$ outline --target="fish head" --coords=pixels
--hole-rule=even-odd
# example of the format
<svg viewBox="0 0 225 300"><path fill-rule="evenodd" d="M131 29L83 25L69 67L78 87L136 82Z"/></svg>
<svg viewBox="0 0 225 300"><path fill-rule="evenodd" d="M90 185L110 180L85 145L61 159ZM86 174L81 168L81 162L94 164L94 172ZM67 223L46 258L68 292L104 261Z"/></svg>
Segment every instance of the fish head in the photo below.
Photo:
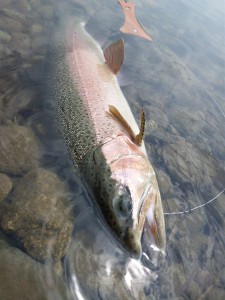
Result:
<svg viewBox="0 0 225 300"><path fill-rule="evenodd" d="M134 256L140 256L142 251L141 244L141 239L144 227L150 237L151 244L160 249L165 248L165 231L164 218L159 190L155 173L146 155L135 145L128 139L124 138L120 138L104 145L101 150L106 161L107 168L101 175L101 187L100 206L103 212L104 217L111 228L116 234L122 246ZM126 144L126 152L124 147Z"/></svg>

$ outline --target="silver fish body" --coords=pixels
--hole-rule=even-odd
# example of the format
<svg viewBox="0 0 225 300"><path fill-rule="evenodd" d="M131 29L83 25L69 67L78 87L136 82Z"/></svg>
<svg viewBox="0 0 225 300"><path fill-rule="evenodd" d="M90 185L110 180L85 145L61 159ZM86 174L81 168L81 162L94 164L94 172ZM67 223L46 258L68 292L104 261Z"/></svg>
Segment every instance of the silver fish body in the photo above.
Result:
<svg viewBox="0 0 225 300"><path fill-rule="evenodd" d="M50 99L57 108L58 122L72 160L82 173L101 210L103 217L117 237L122 246L132 254L139 256L141 252L141 238L144 225L148 228L154 244L161 249L165 247L165 227L160 195L155 173L147 157L144 143L141 147L134 143L126 127L109 112L109 105L114 105L136 134L140 131L128 104L118 84L116 77L107 65L101 48L96 42L86 31L83 24L79 24L71 21L65 24L56 32L53 44L49 53L46 65L47 74L46 83Z"/></svg>

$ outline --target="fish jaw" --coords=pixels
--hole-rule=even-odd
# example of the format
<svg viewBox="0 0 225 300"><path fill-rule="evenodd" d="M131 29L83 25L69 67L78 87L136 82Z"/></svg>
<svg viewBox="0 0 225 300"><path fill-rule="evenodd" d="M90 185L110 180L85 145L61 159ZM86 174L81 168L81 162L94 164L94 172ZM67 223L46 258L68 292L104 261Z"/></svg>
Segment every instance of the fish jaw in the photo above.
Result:
<svg viewBox="0 0 225 300"><path fill-rule="evenodd" d="M128 251L133 257L140 257L142 252L141 241L144 225L148 224L147 228L151 237L151 244L159 248L165 247L165 230L164 219L160 196L155 173L150 163L140 147L136 146L127 136L121 134L102 145L94 154L96 165L105 165L97 170L101 172L96 176L101 179L98 184L94 189L96 198L101 200L99 203L103 215L106 221L112 230L116 234L117 238L124 249Z"/></svg>

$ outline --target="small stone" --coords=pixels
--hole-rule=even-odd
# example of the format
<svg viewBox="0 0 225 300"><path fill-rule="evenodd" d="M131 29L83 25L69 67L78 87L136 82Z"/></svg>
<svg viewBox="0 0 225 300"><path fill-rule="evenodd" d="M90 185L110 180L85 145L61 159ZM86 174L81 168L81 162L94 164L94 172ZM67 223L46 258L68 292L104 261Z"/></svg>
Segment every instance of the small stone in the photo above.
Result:
<svg viewBox="0 0 225 300"><path fill-rule="evenodd" d="M148 119L150 120L154 120L157 124L157 125L161 127L166 128L169 126L169 121L167 117L163 111L163 110L153 106L148 105L146 108L146 109L148 113Z"/></svg>
<svg viewBox="0 0 225 300"><path fill-rule="evenodd" d="M15 10L6 8L2 8L4 9L0 9L0 14L2 14L8 17L12 18L16 20L25 21L26 19L26 17L22 14Z"/></svg>
<svg viewBox="0 0 225 300"><path fill-rule="evenodd" d="M11 3L12 5L13 0L1 0L1 7L10 7Z"/></svg>
<svg viewBox="0 0 225 300"><path fill-rule="evenodd" d="M164 172L162 170L156 169L156 173L160 190L162 198L168 198L168 195L170 195L172 191L173 187L172 183L169 176Z"/></svg>
<svg viewBox="0 0 225 300"><path fill-rule="evenodd" d="M21 1L17 1L17 5L19 9L20 8L22 10L26 11L30 11L31 9L31 7L27 0L19 0Z"/></svg>
<svg viewBox="0 0 225 300"><path fill-rule="evenodd" d="M2 44L0 44L0 58L1 60L4 56L9 55L11 54L11 50L6 46Z"/></svg>
<svg viewBox="0 0 225 300"><path fill-rule="evenodd" d="M66 197L67 191L66 187L60 180L56 174L44 169L34 169L19 180L12 194L10 203L6 203L3 208L1 214L2 216L1 225L5 232L13 234L22 241L24 247L31 256L41 261L48 259L59 260L65 255L70 243L73 225L72 219L69 212L69 203Z"/></svg>
<svg viewBox="0 0 225 300"><path fill-rule="evenodd" d="M14 19L9 17L5 15L0 15L0 24L1 30L7 31L9 33L13 32L14 33L18 33L23 31L25 26L25 24L19 20Z"/></svg>
<svg viewBox="0 0 225 300"><path fill-rule="evenodd" d="M11 37L7 32L3 31L0 30L0 40L1 42L5 42L8 43L11 39Z"/></svg>
<svg viewBox="0 0 225 300"><path fill-rule="evenodd" d="M49 5L41 5L38 7L38 11L41 17L49 20L53 17L54 9L53 11L53 6Z"/></svg>
<svg viewBox="0 0 225 300"><path fill-rule="evenodd" d="M40 150L39 145L33 132L31 129L23 126L12 125L10 126L1 126L0 129L0 171L7 174L20 175L24 173L37 166L39 161L40 155Z"/></svg>
<svg viewBox="0 0 225 300"><path fill-rule="evenodd" d="M28 0L31 7L34 8L40 7L42 4L40 0Z"/></svg>
<svg viewBox="0 0 225 300"><path fill-rule="evenodd" d="M34 103L37 99L38 93L36 88L34 87L26 87L22 88L22 87L17 91L18 92L11 95L5 104L4 114L10 119L13 121L21 118L22 117L24 121L24 117L23 113L28 111L30 112L34 112L36 107Z"/></svg>
<svg viewBox="0 0 225 300"><path fill-rule="evenodd" d="M16 32L18 33L12 33L12 40L11 42L12 46L14 49L15 50L23 56L25 56L29 54L30 45L30 41L28 35L25 35L27 34Z"/></svg>
<svg viewBox="0 0 225 300"><path fill-rule="evenodd" d="M31 33L33 33L34 34L43 32L44 30L43 26L40 24L36 23L32 25L31 28Z"/></svg>
<svg viewBox="0 0 225 300"><path fill-rule="evenodd" d="M11 190L12 188L12 183L9 177L4 174L0 173L0 202L4 199Z"/></svg>

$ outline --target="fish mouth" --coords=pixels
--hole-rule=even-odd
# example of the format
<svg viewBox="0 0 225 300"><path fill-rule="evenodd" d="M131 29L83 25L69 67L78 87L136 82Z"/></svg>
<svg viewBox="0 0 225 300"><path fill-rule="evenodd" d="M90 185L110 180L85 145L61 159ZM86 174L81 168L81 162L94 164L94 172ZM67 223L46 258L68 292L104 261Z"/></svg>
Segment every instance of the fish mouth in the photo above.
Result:
<svg viewBox="0 0 225 300"><path fill-rule="evenodd" d="M151 204L146 215L144 227L144 232L145 230L150 240L151 246L154 250L164 252L166 244L166 240L165 227L163 210L161 200L159 193L157 193L155 201Z"/></svg>

